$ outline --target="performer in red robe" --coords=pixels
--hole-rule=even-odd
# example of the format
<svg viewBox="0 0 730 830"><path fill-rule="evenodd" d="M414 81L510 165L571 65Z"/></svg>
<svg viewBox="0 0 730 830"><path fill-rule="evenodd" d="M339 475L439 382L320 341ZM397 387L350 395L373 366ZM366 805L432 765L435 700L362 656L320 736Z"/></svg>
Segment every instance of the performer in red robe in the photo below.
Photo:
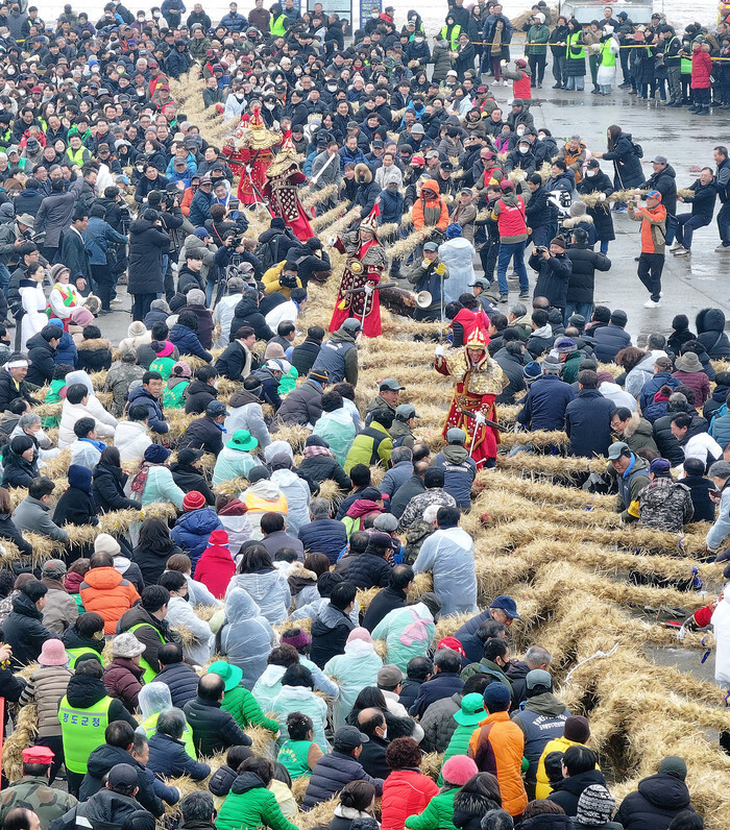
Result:
<svg viewBox="0 0 730 830"><path fill-rule="evenodd" d="M300 241L304 242L316 236L298 196L298 186L306 182L307 178L301 171L299 165L299 157L290 138L286 138L281 150L275 157L266 171L266 182L262 192L268 200L268 205L272 216L282 218Z"/></svg>
<svg viewBox="0 0 730 830"><path fill-rule="evenodd" d="M254 106L252 116L246 113L241 116L241 121L235 133L227 140L222 150L234 175L240 176L238 188L238 197L242 205L262 204L264 188L266 184L266 172L274 158L272 148L282 143L283 138L280 134L266 128L258 106Z"/></svg>
<svg viewBox="0 0 730 830"><path fill-rule="evenodd" d="M329 330L330 332L337 331L348 317L354 317L360 320L363 326L363 334L368 337L378 337L382 332L379 292L376 288L388 266L385 250L377 239L377 205L371 214L360 223L358 230L349 232L338 238L334 246L347 257Z"/></svg>
<svg viewBox="0 0 730 830"><path fill-rule="evenodd" d="M500 366L490 357L487 349L489 338L484 330L474 330L465 347L446 356L444 346L436 346L435 368L440 374L453 377L456 385L448 415L443 430L444 438L449 428L458 427L465 431L471 456L479 467L494 467L499 441L499 431L483 422L485 418L497 422L494 400L508 382Z"/></svg>

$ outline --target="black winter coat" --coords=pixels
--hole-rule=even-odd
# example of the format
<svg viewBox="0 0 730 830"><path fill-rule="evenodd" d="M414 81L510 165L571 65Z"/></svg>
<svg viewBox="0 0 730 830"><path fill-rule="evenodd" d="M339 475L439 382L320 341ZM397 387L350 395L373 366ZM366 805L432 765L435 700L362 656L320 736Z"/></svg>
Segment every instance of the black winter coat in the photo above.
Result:
<svg viewBox="0 0 730 830"><path fill-rule="evenodd" d="M239 328L245 325L251 326L255 331L257 339L267 341L271 340L275 335L267 325L264 316L259 309L257 301L257 293L252 291L245 293L243 297L236 307L229 335L229 340L235 340L235 335Z"/></svg>
<svg viewBox="0 0 730 830"><path fill-rule="evenodd" d="M7 539L15 543L18 547L23 557L30 557L33 552L32 546L23 537L15 525L10 514L0 514L0 539ZM18 569L21 565L21 561L14 564L13 569L19 574L24 568Z"/></svg>
<svg viewBox="0 0 730 830"><path fill-rule="evenodd" d="M605 778L599 770L593 769L564 779L553 786L553 790L548 799L562 807L567 816L573 816L577 814L578 801L581 794L587 787L597 783L606 786Z"/></svg>
<svg viewBox="0 0 730 830"><path fill-rule="evenodd" d="M300 376L306 376L312 367L321 348L321 344L308 338L304 342L294 348L292 352L292 358L291 363L297 370Z"/></svg>
<svg viewBox="0 0 730 830"><path fill-rule="evenodd" d="M91 340L84 340L79 343L77 348L78 354L77 368L85 370L88 372L96 372L109 369L112 362L112 348L110 342L102 338Z"/></svg>
<svg viewBox="0 0 730 830"><path fill-rule="evenodd" d="M194 379L188 387L185 393L186 402L185 409L185 414L202 414L210 402L217 399L217 391L215 387L198 379Z"/></svg>
<svg viewBox="0 0 730 830"><path fill-rule="evenodd" d="M724 331L725 327L725 314L718 308L701 309L696 318L697 339L703 344L711 359L725 359L730 358L730 341ZM0 409L3 403L0 399Z"/></svg>
<svg viewBox="0 0 730 830"><path fill-rule="evenodd" d="M124 493L124 486L129 476L120 468L106 463L99 463L93 471L92 491L98 507L103 512L125 509L140 509L140 502L127 498Z"/></svg>
<svg viewBox="0 0 730 830"><path fill-rule="evenodd" d="M78 487L69 486L57 503L53 516L53 521L60 526L66 523L79 526L86 525L94 525L98 524L97 514L99 509L93 496Z"/></svg>
<svg viewBox="0 0 730 830"><path fill-rule="evenodd" d="M27 384L23 380L17 388L8 371L0 371L0 412L5 412L12 401L19 398L23 398L33 405L38 405L41 403L32 397L28 389Z"/></svg>
<svg viewBox="0 0 730 830"><path fill-rule="evenodd" d="M150 781L145 772L145 767L130 754L126 749L107 744L103 744L93 751L89 757L87 771L80 789L80 798L83 802L102 789L102 778L116 765L122 763L131 765L137 771L139 789L135 797L143 807L157 817L164 815L164 806L162 802L155 794Z"/></svg>
<svg viewBox="0 0 730 830"><path fill-rule="evenodd" d="M15 487L22 487L27 488L32 480L39 476L36 460L30 462L22 456L14 452L8 443L3 449L4 450L2 459L3 467L2 485L4 488Z"/></svg>
<svg viewBox="0 0 730 830"><path fill-rule="evenodd" d="M552 255L547 259L534 253L530 256L529 263L530 267L538 273L537 281L534 290L534 297L543 296L547 298L551 306L561 309L565 309L568 286L572 272L572 261L564 254L556 256Z"/></svg>
<svg viewBox="0 0 730 830"><path fill-rule="evenodd" d="M592 457L597 454L605 456L612 441L612 436L610 424L612 415L616 408L613 402L606 398L596 389L582 389L574 400L570 402L566 408L566 432L570 440L570 453L575 456Z"/></svg>
<svg viewBox="0 0 730 830"><path fill-rule="evenodd" d="M193 733L193 740L196 751L199 757L212 755L227 750L230 746L239 745L250 746L252 741L240 728L231 714L221 708L220 703L204 700L197 696L184 706L185 715Z"/></svg>
<svg viewBox="0 0 730 830"><path fill-rule="evenodd" d="M676 173L671 165L667 165L664 169L652 174L643 185L641 189L656 190L660 192L662 196L661 204L666 208L668 214L675 215L677 206L677 194Z"/></svg>
<svg viewBox="0 0 730 830"><path fill-rule="evenodd" d="M132 559L139 567L142 574L145 585L155 585L162 574L165 571L167 559L176 554L182 553L182 549L171 542L170 546L166 548L158 548L160 547L149 548L138 545L132 552Z"/></svg>
<svg viewBox="0 0 730 830"><path fill-rule="evenodd" d="M505 403L509 404L514 403L516 395L525 390L525 384L523 370L525 364L525 360L523 356L515 355L510 354L506 349L500 349L493 357L507 377L509 382L496 399L496 403Z"/></svg>
<svg viewBox="0 0 730 830"><path fill-rule="evenodd" d="M533 192L525 208L525 213L528 225L532 228L548 225L557 225L558 213L557 207L549 201L550 193L545 187L541 186Z"/></svg>
<svg viewBox="0 0 730 830"><path fill-rule="evenodd" d="M314 380L307 380L300 386L290 392L286 397L278 410L277 415L287 426L297 424L303 426L310 424L314 425L322 414L321 400L323 391L322 387Z"/></svg>
<svg viewBox="0 0 730 830"><path fill-rule="evenodd" d="M42 613L30 599L25 594L21 593L12 599L12 610L2 625L2 635L3 641L12 647L14 664L26 665L37 660L45 640L54 638L56 636L44 626Z"/></svg>
<svg viewBox="0 0 730 830"><path fill-rule="evenodd" d="M156 433L163 434L169 432L169 426L165 420L162 406L159 400L152 395L141 385L132 389L128 394L129 407L138 404L145 406L148 411L148 426L150 430Z"/></svg>
<svg viewBox="0 0 730 830"><path fill-rule="evenodd" d="M170 467L174 482L178 487L186 493L193 491L197 491L201 493L205 496L207 504L211 505L215 505L215 495L212 491L209 484L203 473L190 465L183 465L178 462L174 462Z"/></svg>
<svg viewBox="0 0 730 830"><path fill-rule="evenodd" d="M170 250L170 239L167 233L143 218L139 218L130 224L128 279L128 292L132 294L160 294L164 292L164 275L162 269L162 255Z"/></svg>
<svg viewBox="0 0 730 830"><path fill-rule="evenodd" d="M42 386L52 380L55 367L56 350L38 333L28 339L27 344L29 365L26 377L27 382L37 386Z"/></svg>
<svg viewBox="0 0 730 830"><path fill-rule="evenodd" d="M358 589L367 590L374 587L385 587L388 583L392 569L389 563L383 557L370 553L364 552L356 556L347 557L347 566L344 571L347 581L355 585Z"/></svg>
<svg viewBox="0 0 730 830"><path fill-rule="evenodd" d="M671 431L671 420L678 412L673 410L656 419L653 424L653 436L661 456L670 462L673 467L684 463L684 451ZM688 409L688 414L692 415L692 422L688 431L689 436L708 431L709 425L708 421L699 415L692 409Z"/></svg>
<svg viewBox="0 0 730 830"><path fill-rule="evenodd" d="M169 687L173 707L183 709L185 705L196 698L199 678L193 667L189 664L182 662L166 666L155 678L155 682L161 682Z"/></svg>
<svg viewBox="0 0 730 830"><path fill-rule="evenodd" d="M568 285L566 298L568 302L579 303L593 303L595 280L595 270L608 271L611 267L611 262L606 255L595 251L587 244L582 245L574 244L568 248L567 255L572 264L572 270Z"/></svg>
<svg viewBox="0 0 730 830"><path fill-rule="evenodd" d="M369 735L369 742L362 744L362 753L358 759L367 773L374 778L378 779L386 779L392 770L386 761L386 753L389 741L384 739L377 735Z"/></svg>
<svg viewBox="0 0 730 830"><path fill-rule="evenodd" d="M616 189L623 189L640 186L644 179L640 158L637 154L630 134L622 132L617 137L614 149L604 153L603 159L607 161L613 161L615 170L614 185Z"/></svg>
<svg viewBox="0 0 730 830"><path fill-rule="evenodd" d="M182 436L178 445L178 450L186 448L201 449L217 456L223 448L222 431L212 418L204 416L193 421Z"/></svg>
<svg viewBox="0 0 730 830"><path fill-rule="evenodd" d="M604 202L588 208L587 213L593 218L597 236L600 241L610 241L615 239L615 235L612 216L610 210L610 203ZM595 176L591 177L584 176L576 188L581 195L593 193L605 193L607 197L614 193L614 188L609 178L604 172L599 170Z"/></svg>
<svg viewBox="0 0 730 830"><path fill-rule="evenodd" d="M614 819L621 823L626 830L666 830L676 815L685 810L695 811L690 802L690 796L686 783L671 775L655 774L640 781L636 792L629 793L624 799Z"/></svg>
<svg viewBox="0 0 730 830"><path fill-rule="evenodd" d="M216 360L215 367L219 374L231 380L238 381L243 381L244 377L243 373L247 364L248 350L243 344L236 340L230 342L223 352Z"/></svg>
<svg viewBox="0 0 730 830"><path fill-rule="evenodd" d="M406 481L396 492L390 500L390 511L396 518L400 518L412 498L421 493L425 492L425 486L422 478L414 474L411 478Z"/></svg>
<svg viewBox="0 0 730 830"><path fill-rule="evenodd" d="M376 594L369 605L365 615L362 621L362 626L371 632L388 613L392 610L403 608L407 603L407 594L402 590L390 587L385 587Z"/></svg>
<svg viewBox="0 0 730 830"><path fill-rule="evenodd" d="M344 471L341 465L332 457L323 455L303 459L299 467L298 472L300 476L308 481L318 485L327 480L335 481L344 492L349 489L351 485L350 478Z"/></svg>

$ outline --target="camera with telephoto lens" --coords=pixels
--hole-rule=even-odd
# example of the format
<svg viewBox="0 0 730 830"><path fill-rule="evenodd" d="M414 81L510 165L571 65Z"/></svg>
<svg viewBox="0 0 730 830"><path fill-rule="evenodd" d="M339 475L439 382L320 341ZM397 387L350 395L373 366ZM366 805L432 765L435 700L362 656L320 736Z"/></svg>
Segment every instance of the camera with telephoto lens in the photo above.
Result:
<svg viewBox="0 0 730 830"><path fill-rule="evenodd" d="M298 277L294 274L290 274L282 273L279 279L280 286L286 288L292 289L298 287Z"/></svg>

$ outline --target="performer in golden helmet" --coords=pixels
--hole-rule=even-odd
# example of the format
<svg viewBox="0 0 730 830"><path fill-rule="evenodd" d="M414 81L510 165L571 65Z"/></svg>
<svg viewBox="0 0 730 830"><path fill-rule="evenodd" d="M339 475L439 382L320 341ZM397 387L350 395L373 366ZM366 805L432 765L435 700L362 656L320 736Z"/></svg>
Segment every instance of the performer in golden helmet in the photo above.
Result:
<svg viewBox="0 0 730 830"><path fill-rule="evenodd" d="M307 177L300 170L300 158L295 149L291 138L286 138L282 148L266 171L266 182L263 191L269 202L269 208L272 216L282 218L300 241L305 242L309 239L316 236L298 196L298 187L305 182Z"/></svg>
<svg viewBox="0 0 730 830"><path fill-rule="evenodd" d="M500 394L508 382L501 368L488 354L489 335L481 329L476 329L470 336L464 348L452 352L447 356L443 345L436 346L435 368L440 374L453 377L456 385L448 415L443 430L444 438L451 427L458 427L465 431L470 454L479 467L494 467L499 441L499 433L496 428L485 423L485 419L496 422L495 398Z"/></svg>
<svg viewBox="0 0 730 830"><path fill-rule="evenodd" d="M247 113L242 115L240 123L233 135L226 140L222 150L234 175L239 175L238 196L241 204L248 205L264 202L263 191L266 181L266 172L274 157L272 148L281 144L284 138L280 133L267 129L261 116L259 106L254 104L251 116Z"/></svg>
<svg viewBox="0 0 730 830"><path fill-rule="evenodd" d="M378 222L378 209L377 204L372 212L360 222L358 229L346 233L334 242L334 247L347 256L329 331L337 331L349 316L361 320L364 335L368 337L378 337L382 331L379 293L375 288L379 283L388 266L385 249L377 240Z"/></svg>

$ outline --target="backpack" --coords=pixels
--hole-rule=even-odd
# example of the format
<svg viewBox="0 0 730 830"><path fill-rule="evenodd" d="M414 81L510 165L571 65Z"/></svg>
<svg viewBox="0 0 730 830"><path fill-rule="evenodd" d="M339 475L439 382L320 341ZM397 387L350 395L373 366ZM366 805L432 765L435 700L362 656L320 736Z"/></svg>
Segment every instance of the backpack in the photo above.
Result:
<svg viewBox="0 0 730 830"><path fill-rule="evenodd" d="M262 267L262 272L265 272L272 267L277 264L274 259L272 248L268 243L262 243L257 246L253 254L261 261Z"/></svg>
<svg viewBox="0 0 730 830"><path fill-rule="evenodd" d="M638 143L633 143L633 151L636 156L640 159L643 158L644 152L642 146Z"/></svg>

